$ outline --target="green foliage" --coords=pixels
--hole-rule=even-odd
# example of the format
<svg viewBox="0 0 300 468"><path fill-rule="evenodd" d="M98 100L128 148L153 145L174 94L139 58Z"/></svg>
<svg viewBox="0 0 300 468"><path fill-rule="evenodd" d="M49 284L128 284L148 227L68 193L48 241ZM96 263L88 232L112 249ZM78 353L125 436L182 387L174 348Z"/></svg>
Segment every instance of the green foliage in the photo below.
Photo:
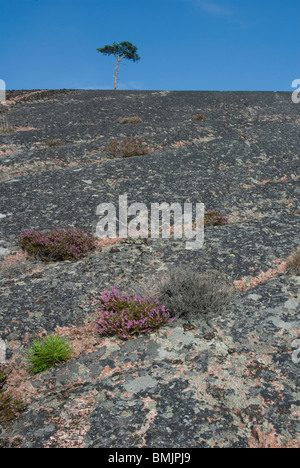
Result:
<svg viewBox="0 0 300 468"><path fill-rule="evenodd" d="M113 55L117 56L121 58L125 58L133 61L134 62L135 62L141 59L140 58L137 53L137 47L132 44L129 42L125 41L118 44L114 42L112 46L110 45L105 45L105 47L101 48L97 48L97 51L104 54L105 55Z"/></svg>
<svg viewBox="0 0 300 468"><path fill-rule="evenodd" d="M30 372L35 374L43 372L58 363L64 362L70 358L73 352L71 347L69 343L62 337L56 334L52 334L43 339L44 340L37 339L33 342L32 346L28 352L28 360L30 364Z"/></svg>
<svg viewBox="0 0 300 468"><path fill-rule="evenodd" d="M208 319L225 310L231 302L232 291L226 281L222 281L220 273L213 270L202 274L192 267L175 267L170 270L167 278L161 283L159 299L166 307L170 312L173 317L191 320Z"/></svg>
<svg viewBox="0 0 300 468"><path fill-rule="evenodd" d="M140 58L137 53L137 47L129 42L123 42L117 45L114 41L113 46L107 45L103 48L98 48L97 51L106 55L114 55L117 59L117 63L115 71L114 90L116 89L117 75L120 62L124 59L133 60L131 61L136 62L140 60Z"/></svg>

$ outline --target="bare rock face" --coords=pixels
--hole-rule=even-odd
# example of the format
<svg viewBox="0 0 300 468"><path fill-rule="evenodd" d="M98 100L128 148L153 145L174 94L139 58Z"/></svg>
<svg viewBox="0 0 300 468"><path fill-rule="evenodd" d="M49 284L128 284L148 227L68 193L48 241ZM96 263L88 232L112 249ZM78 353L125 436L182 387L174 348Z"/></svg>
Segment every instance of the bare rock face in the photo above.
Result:
<svg viewBox="0 0 300 468"><path fill-rule="evenodd" d="M0 338L0 364L3 363L5 363L6 359L6 345L4 341Z"/></svg>
<svg viewBox="0 0 300 468"><path fill-rule="evenodd" d="M286 260L299 246L299 106L293 104L290 93L107 91L36 90L7 92L6 116L12 132L0 133L0 256L0 356L9 370L6 383L27 402L26 410L15 420L0 423L0 447L37 448L183 448L282 448L299 447L300 326L299 317L299 277L297 270L285 271ZM77 227L94 234L98 220L96 209L100 203L112 203L118 208L119 195L127 194L129 203L144 203L148 209L151 203L204 203L205 209L221 212L228 218L228 224L205 227L203 248L193 251L185 249L186 239L121 239L101 244L98 249L77 262L43 262L25 255L18 244L18 236L23 230ZM158 286L169 268L190 265L202 273L212 269L225 275L236 289L231 307L214 314L186 314L155 332L126 341L113 336L100 336L97 330L97 296L105 289L115 287L125 292L140 291L149 296L160 291ZM37 376L28 373L27 350L35 338L57 332L69 339L74 349L73 358ZM140 139L150 150L145 154L127 158L104 151L110 141L120 141ZM143 123L121 125L117 119L138 115ZM48 140L62 140L64 145L49 147ZM206 117L194 120L195 114Z"/></svg>

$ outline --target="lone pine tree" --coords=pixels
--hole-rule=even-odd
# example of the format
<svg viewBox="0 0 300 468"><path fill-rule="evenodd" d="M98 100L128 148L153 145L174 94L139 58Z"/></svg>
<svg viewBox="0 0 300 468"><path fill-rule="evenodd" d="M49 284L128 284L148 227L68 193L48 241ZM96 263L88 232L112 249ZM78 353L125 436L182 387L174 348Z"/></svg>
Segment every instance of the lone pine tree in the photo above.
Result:
<svg viewBox="0 0 300 468"><path fill-rule="evenodd" d="M117 59L117 64L115 69L114 86L114 91L116 88L118 69L121 61L124 59L132 60L133 62L137 62L140 58L137 53L137 47L129 42L121 42L119 45L114 42L112 46L107 45L103 48L98 48L97 51L106 55L114 55Z"/></svg>

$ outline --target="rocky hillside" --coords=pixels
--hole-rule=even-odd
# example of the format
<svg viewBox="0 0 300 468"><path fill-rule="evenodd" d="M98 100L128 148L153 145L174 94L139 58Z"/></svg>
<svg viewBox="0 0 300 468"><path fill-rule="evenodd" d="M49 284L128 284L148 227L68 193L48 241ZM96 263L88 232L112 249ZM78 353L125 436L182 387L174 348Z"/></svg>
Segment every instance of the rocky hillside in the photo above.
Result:
<svg viewBox="0 0 300 468"><path fill-rule="evenodd" d="M42 90L8 92L8 99L1 113L7 124L0 129L0 274L1 278L0 335L2 371L7 373L0 397L0 447L5 448L130 448L278 448L299 447L299 393L300 373L299 264L299 173L300 105L293 104L290 93ZM223 215L226 222L205 224L203 247L195 250L186 249L186 239L171 235L170 239L160 238L98 240L97 248L76 262L70 260L46 262L22 250L18 235L25 230L48 231L55 228L79 228L94 235L99 218L96 212L98 204L109 203L119 207L119 197L125 194L129 204L144 203L148 209L154 203L204 203L206 215L210 210ZM175 266L183 270L193 267L202 276L212 269L233 288L232 299L228 307L203 313L199 296L199 309L191 316L187 314L153 332L125 340L117 336L99 335L96 323L99 317L99 293L115 287L125 292L139 291L143 296L160 295L161 282ZM35 339L54 333L68 339L75 351L70 359L37 375L28 370L28 350ZM24 402L24 408L11 417L4 405L4 395L13 394Z"/></svg>

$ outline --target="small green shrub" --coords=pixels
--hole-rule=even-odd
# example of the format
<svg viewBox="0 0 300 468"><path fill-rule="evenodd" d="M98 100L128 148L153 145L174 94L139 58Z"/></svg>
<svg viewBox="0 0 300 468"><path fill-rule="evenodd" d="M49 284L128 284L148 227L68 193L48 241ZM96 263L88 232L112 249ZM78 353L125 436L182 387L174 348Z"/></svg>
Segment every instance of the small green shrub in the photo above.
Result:
<svg viewBox="0 0 300 468"><path fill-rule="evenodd" d="M232 291L228 284L220 279L220 273L216 272L212 270L204 274L200 274L197 270L192 267L176 267L170 269L167 277L161 284L159 298L169 311L173 317L182 318L189 320L206 319L210 318L226 309L231 301Z"/></svg>
<svg viewBox="0 0 300 468"><path fill-rule="evenodd" d="M145 143L141 140L136 138L127 138L120 142L115 140L111 140L104 148L104 150L113 156L118 157L130 157L144 155L150 152L149 148L145 147Z"/></svg>
<svg viewBox="0 0 300 468"><path fill-rule="evenodd" d="M46 142L49 147L53 147L62 146L64 144L62 140L58 139L50 139L46 141Z"/></svg>
<svg viewBox="0 0 300 468"><path fill-rule="evenodd" d="M297 276L300 276L300 250L296 250L296 251L292 253L290 257L287 259L286 268L286 273Z"/></svg>
<svg viewBox="0 0 300 468"><path fill-rule="evenodd" d="M15 395L10 391L6 391L5 386L7 378L9 371L7 370L0 363L0 423L6 422L11 420L19 415L24 410L26 405L20 398Z"/></svg>
<svg viewBox="0 0 300 468"><path fill-rule="evenodd" d="M120 338L125 339L131 338L135 335L146 333L150 333L167 323L174 320L170 316L164 305L161 305L158 300L152 297L148 298L144 298L133 293L129 294L120 294L116 288L113 288L111 293L107 289L99 296L100 302L99 310L100 312L100 317L98 321L98 332L102 335L116 335Z"/></svg>
<svg viewBox="0 0 300 468"><path fill-rule="evenodd" d="M35 374L43 372L58 363L64 362L70 358L73 352L71 347L69 343L62 337L56 334L52 334L43 339L44 340L37 339L33 342L32 346L28 352L28 360L30 364L30 368L29 371Z"/></svg>
<svg viewBox="0 0 300 468"><path fill-rule="evenodd" d="M65 230L57 228L49 233L38 231L29 230L24 232L19 235L19 241L23 249L32 255L44 261L61 261L68 260L75 261L85 256L91 250L96 249L96 239L92 236L86 235L82 230L69 228Z"/></svg>
<svg viewBox="0 0 300 468"><path fill-rule="evenodd" d="M204 215L204 226L220 226L224 225L228 223L228 219L223 214L218 212L219 211L208 210Z"/></svg>

